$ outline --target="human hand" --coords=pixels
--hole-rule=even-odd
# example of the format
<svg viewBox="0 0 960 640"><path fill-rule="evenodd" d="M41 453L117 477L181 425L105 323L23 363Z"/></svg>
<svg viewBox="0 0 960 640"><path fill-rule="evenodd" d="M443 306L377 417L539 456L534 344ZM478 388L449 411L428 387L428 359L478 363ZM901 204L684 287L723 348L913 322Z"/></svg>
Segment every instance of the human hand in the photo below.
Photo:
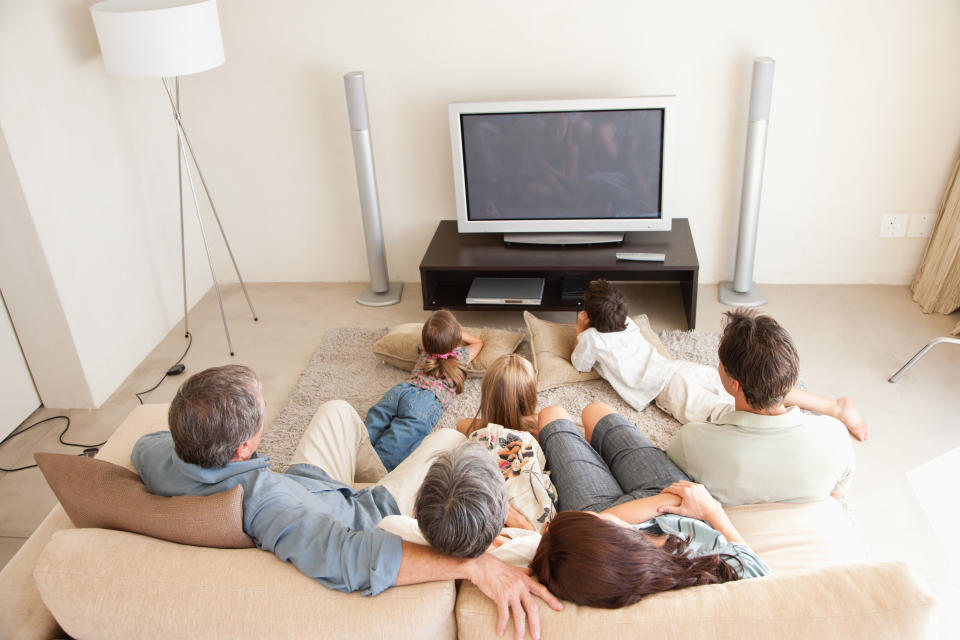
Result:
<svg viewBox="0 0 960 640"><path fill-rule="evenodd" d="M535 527L530 523L528 519L511 505L508 505L508 512L504 526L509 527L535 531Z"/></svg>
<svg viewBox="0 0 960 640"><path fill-rule="evenodd" d="M540 638L540 622L538 605L532 594L539 596L553 609L562 611L562 604L547 588L530 577L531 569L523 569L509 565L487 553L471 560L468 578L489 598L496 604L498 610L497 635L503 635L512 612L514 618L515 640L523 640L526 630L527 620L529 617L530 635L536 640Z"/></svg>
<svg viewBox="0 0 960 640"><path fill-rule="evenodd" d="M461 341L468 345L475 344L482 341L480 338L470 333L463 330L461 325Z"/></svg>
<svg viewBox="0 0 960 640"><path fill-rule="evenodd" d="M676 482L666 488L661 492L679 496L681 500L680 505L662 505L657 510L662 513L672 513L702 520L711 523L724 515L721 504L711 496L704 485L683 480Z"/></svg>
<svg viewBox="0 0 960 640"><path fill-rule="evenodd" d="M586 311L584 309L578 313L577 318L576 329L578 334L589 328L590 324L589 318Z"/></svg>

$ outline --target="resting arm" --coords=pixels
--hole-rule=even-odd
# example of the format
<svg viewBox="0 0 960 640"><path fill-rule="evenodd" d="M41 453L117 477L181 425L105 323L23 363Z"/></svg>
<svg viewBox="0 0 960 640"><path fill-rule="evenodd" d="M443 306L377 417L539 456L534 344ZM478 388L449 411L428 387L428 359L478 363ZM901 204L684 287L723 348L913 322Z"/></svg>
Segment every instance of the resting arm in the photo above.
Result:
<svg viewBox="0 0 960 640"><path fill-rule="evenodd" d="M308 508L295 497L275 492L268 500L244 505L245 521L248 513L252 514L245 529L261 549L273 552L281 559L294 565L303 573L330 588L345 592L360 591L365 595L374 595L395 584L401 561L401 541L398 536L379 529L360 531L344 526L328 514L315 508Z"/></svg>
<svg viewBox="0 0 960 640"><path fill-rule="evenodd" d="M428 547L403 541L398 536L380 529L357 531L341 525L332 517L315 509L307 509L297 498L275 492L271 498L250 506L252 515L248 532L261 549L274 552L280 559L291 563L303 573L329 587L346 592L360 590L366 595L374 595L391 586L413 584L437 580L468 579L497 604L499 614L498 631L504 631L511 612L514 616L516 639L522 640L528 616L531 634L538 639L540 630L537 604L532 595L540 595L552 608L561 609L560 602L543 586L530 578L528 571L511 566L486 554L478 558L466 559L445 556Z"/></svg>
<svg viewBox="0 0 960 640"><path fill-rule="evenodd" d="M662 514L661 507L668 506L680 506L681 498L676 495L665 493L619 504L599 513L611 514L630 524L639 524Z"/></svg>
<svg viewBox="0 0 960 640"><path fill-rule="evenodd" d="M502 635L512 612L514 619L515 640L520 640L524 637L527 618L529 618L530 634L535 639L540 638L539 606L532 595L537 595L555 610L562 610L562 604L543 585L530 578L528 570L511 566L486 553L476 558L469 559L446 556L428 547L403 541L403 554L396 585L413 584L436 580L467 579L474 583L498 608L497 634Z"/></svg>
<svg viewBox="0 0 960 640"><path fill-rule="evenodd" d="M662 492L679 497L681 501L678 506L670 505L663 506L659 509L661 513L672 513L702 520L706 522L714 529L722 534L728 542L746 543L729 519L719 502L709 494L704 485L685 481L677 481Z"/></svg>
<svg viewBox="0 0 960 640"><path fill-rule="evenodd" d="M470 354L467 363L472 362L482 350L484 344L481 339L461 329L461 338L464 343L468 345Z"/></svg>
<svg viewBox="0 0 960 640"><path fill-rule="evenodd" d="M574 350L578 345L578 343L580 334L590 326L589 317L584 309L577 314L576 328L576 332L574 340Z"/></svg>
<svg viewBox="0 0 960 640"><path fill-rule="evenodd" d="M577 324L577 332L574 341L574 346L570 356L571 363L579 372L589 372L593 367L597 359L597 355L591 340L580 341L580 335L589 328L589 321L585 311L581 311L578 315Z"/></svg>

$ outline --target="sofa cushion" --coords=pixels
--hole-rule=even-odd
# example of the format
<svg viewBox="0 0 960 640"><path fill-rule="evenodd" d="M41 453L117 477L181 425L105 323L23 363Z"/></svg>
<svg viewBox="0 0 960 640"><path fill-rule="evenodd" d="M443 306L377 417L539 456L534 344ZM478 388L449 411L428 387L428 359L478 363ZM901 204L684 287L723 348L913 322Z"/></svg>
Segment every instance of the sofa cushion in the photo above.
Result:
<svg viewBox="0 0 960 640"><path fill-rule="evenodd" d="M44 603L68 635L80 638L274 638L347 639L374 637L455 639L454 607L456 594L453 580L392 588L374 597L342 593L324 587L270 553L256 549L214 549L180 545L130 533L100 529L68 529L54 534L37 561L33 576Z"/></svg>
<svg viewBox="0 0 960 640"><path fill-rule="evenodd" d="M382 338L370 347L370 351L381 356L387 364L409 371L413 369L418 357L418 347L420 343L423 323L406 323L395 326ZM468 376L480 377L492 363L502 355L514 352L524 337L521 333L506 330L487 328L479 329L464 327L465 331L480 338L485 343L480 353L468 367Z"/></svg>
<svg viewBox="0 0 960 640"><path fill-rule="evenodd" d="M777 574L846 564L866 562L866 556L859 536L849 515L837 500L828 498L810 503L782 503L743 505L724 509L731 521L750 546Z"/></svg>
<svg viewBox="0 0 960 640"><path fill-rule="evenodd" d="M935 601L904 562L839 566L665 592L650 596L633 605L614 610L593 608L565 602L563 611L557 612L543 604L539 607L543 638L580 640L584 638L657 637L691 639L791 638L930 638L935 628ZM474 585L465 582L461 587L456 608L460 640L488 639L494 637L497 618L497 608Z"/></svg>
<svg viewBox="0 0 960 640"><path fill-rule="evenodd" d="M570 357L573 350L576 331L575 326L547 321L538 318L528 311L524 311L524 316L531 342L533 357L533 363L537 373L537 387L539 392L564 385L597 379L601 376L596 371L580 372L571 364ZM672 359L672 356L652 329L646 315L642 314L632 317L644 336L664 357Z"/></svg>
<svg viewBox="0 0 960 640"><path fill-rule="evenodd" d="M106 461L79 456L50 453L36 453L35 458L46 480L76 527L91 527L129 531L184 544L224 548L242 548L255 546L242 529L242 509L243 489L239 485L228 491L208 496L188 496L164 497L151 494L134 472Z"/></svg>

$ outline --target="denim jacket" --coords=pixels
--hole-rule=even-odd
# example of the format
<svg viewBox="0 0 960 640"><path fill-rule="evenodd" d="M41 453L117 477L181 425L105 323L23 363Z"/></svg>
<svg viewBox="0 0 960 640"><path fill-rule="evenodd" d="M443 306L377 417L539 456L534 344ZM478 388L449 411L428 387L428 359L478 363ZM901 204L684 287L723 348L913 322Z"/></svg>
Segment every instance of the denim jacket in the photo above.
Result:
<svg viewBox="0 0 960 640"><path fill-rule="evenodd" d="M334 480L320 468L307 464L293 465L283 474L270 471L268 458L253 457L249 460L229 463L224 467L209 469L185 462L176 455L170 432L163 431L142 436L135 445L131 458L147 488L156 495L208 495L228 490L239 484L243 486L243 529L260 549L272 552L327 587L346 592L359 590L365 595L374 595L395 584L401 561L402 547L400 537L374 527L383 517L400 513L396 501L386 488L380 486L359 490Z"/></svg>

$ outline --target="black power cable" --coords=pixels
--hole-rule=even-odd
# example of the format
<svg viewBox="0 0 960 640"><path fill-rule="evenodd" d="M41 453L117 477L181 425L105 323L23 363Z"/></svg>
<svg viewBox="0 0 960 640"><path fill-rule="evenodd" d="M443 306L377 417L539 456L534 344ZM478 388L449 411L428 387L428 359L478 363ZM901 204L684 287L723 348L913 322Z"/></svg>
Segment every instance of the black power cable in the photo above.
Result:
<svg viewBox="0 0 960 640"><path fill-rule="evenodd" d="M19 430L15 430L0 442L1 447L15 437L23 434L41 424L58 419L66 420L66 425L58 438L60 443L67 446L80 447L85 448L79 455L93 456L106 441L95 444L85 444L66 442L63 438L70 426L70 420L68 416L58 415L39 421ZM182 363L192 345L192 334L187 331L188 344L183 354L166 372L157 384L149 389L136 393L137 400L142 405L143 401L140 396L156 389L169 376L176 376L184 372L185 367ZM0 467L0 472L13 472L36 467L39 465L32 464L15 468L8 468Z"/></svg>
<svg viewBox="0 0 960 640"><path fill-rule="evenodd" d="M97 452L99 447L103 445L106 441L95 444L86 444L67 442L63 438L70 426L70 420L68 416L62 415L57 415L34 423L20 430L16 430L10 434L0 442L1 447L15 437L23 434L37 426L50 421L58 419L65 419L66 425L58 438L61 444L74 447L84 447L84 451L78 455L82 456L87 455L91 456ZM34 464L24 466L15 468L6 468L0 467L0 471L7 472L13 472L27 469L39 466Z"/></svg>
<svg viewBox="0 0 960 640"><path fill-rule="evenodd" d="M192 345L192 335L189 331L185 334L189 341L187 347L182 355L166 372L163 376L153 387L135 394L139 404L143 405L143 401L141 395L148 393L159 387L166 378L166 377L179 375L184 372L185 366L181 364Z"/></svg>

